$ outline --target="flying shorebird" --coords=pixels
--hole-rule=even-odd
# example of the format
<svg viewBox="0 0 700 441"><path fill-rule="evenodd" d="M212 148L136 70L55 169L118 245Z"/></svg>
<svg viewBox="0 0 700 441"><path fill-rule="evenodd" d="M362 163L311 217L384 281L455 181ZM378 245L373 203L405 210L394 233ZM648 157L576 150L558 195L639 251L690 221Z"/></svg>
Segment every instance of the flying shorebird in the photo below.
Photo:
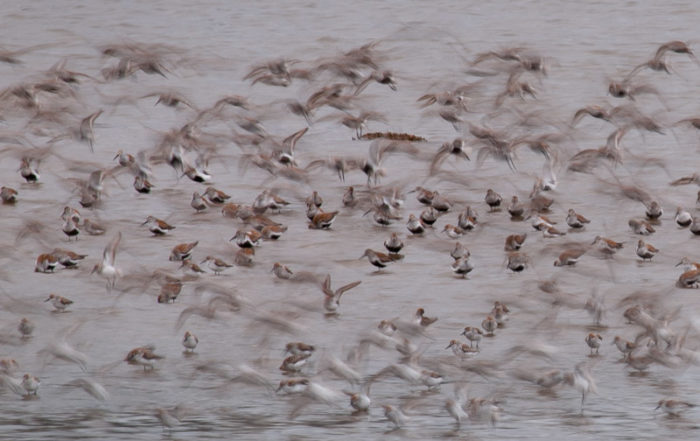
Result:
<svg viewBox="0 0 700 441"><path fill-rule="evenodd" d="M361 284L361 281L356 281L343 286L333 291L331 287L331 277L329 273L325 278L321 288L325 296L324 307L329 314L336 314L340 303L340 299L343 293Z"/></svg>
<svg viewBox="0 0 700 441"><path fill-rule="evenodd" d="M121 232L118 232L105 248L103 252L103 260L99 263L95 265L91 273L97 273L108 280L106 286L109 293L114 288L117 278L121 276L121 270L115 266L115 260L116 254L121 238Z"/></svg>

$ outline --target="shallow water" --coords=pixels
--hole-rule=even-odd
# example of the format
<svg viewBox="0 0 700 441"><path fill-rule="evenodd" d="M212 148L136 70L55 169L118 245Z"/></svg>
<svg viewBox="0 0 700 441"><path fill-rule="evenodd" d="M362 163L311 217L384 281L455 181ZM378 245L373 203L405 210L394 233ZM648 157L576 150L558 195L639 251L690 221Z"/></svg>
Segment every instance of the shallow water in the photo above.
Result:
<svg viewBox="0 0 700 441"><path fill-rule="evenodd" d="M50 43L20 56L22 65L0 64L2 88L28 81L66 57L68 69L96 76L115 60L100 57L99 46L127 41L166 44L182 51L167 78L139 73L135 77L106 83L84 80L72 105L77 120L100 108L106 111L96 122L94 155L84 143L62 139L41 166L41 184L23 184L15 150L5 150L0 161L1 183L19 190L19 203L2 207L2 341L0 356L17 359L21 370L41 377L39 399L24 399L5 389L0 400L0 426L11 439L175 439L239 437L265 439L393 438L540 439L555 435L571 439L697 439L697 409L673 420L653 410L660 398L696 399L700 377L696 365L673 369L655 364L642 376L625 366L612 342L615 334L631 339L640 329L624 323L622 298L635 291L664 292L658 310L682 308L670 327L696 348L697 291L674 288L681 256L698 259L698 240L672 222L676 205L694 208L697 186L670 187L668 181L698 171L698 136L680 127L660 134L631 130L622 140L625 158L615 171L624 183L640 185L661 202L666 213L650 242L662 250L650 263L640 263L633 251L637 239L626 222L645 213L642 204L623 198L604 167L594 175L560 172L551 215L561 226L570 206L593 221L583 232L546 240L527 223L511 221L505 211L489 213L483 199L489 186L508 198L515 193L525 200L544 158L523 149L517 156L518 173L490 158L481 165L448 158L442 166L462 180L428 176L428 162L399 155L388 158L383 184L409 191L418 184L435 189L458 204L422 237L406 237L405 218L423 210L412 194L405 194L404 220L378 228L362 210L342 209L341 198L347 184L363 189L367 178L358 171L349 172L344 184L329 170L311 174L309 185L271 177L262 169L239 170L240 149L231 142L217 142L221 157L209 162L213 185L247 204L265 188L277 188L292 204L272 217L290 228L278 242L266 242L256 250L254 268L238 267L186 283L175 305L157 305L158 285L147 277L157 269L177 273L178 264L167 260L173 245L200 240L193 257L197 263L210 253L232 262L236 247L227 241L241 225L213 208L196 215L189 205L192 192L206 187L175 175L167 164L154 165L154 192L147 196L134 192L128 173L105 179L104 203L96 210L80 209L71 178L85 179L92 170L117 164L111 160L119 148L132 153L154 148L159 134L190 122L195 112L152 105L157 98L137 98L164 89L177 89L201 109L225 95L240 94L259 105L282 99L305 99L321 84L296 81L286 89L241 80L252 65L282 56L311 63L378 39L384 66L397 74L398 91L373 83L363 92L363 106L384 113L388 122L369 122L369 131L411 132L429 139L419 147L429 153L458 134L432 110L422 111L416 101L421 95L479 79L466 74L468 61L480 52L525 45L552 60L548 76L535 83L538 100L507 98L503 107L540 111L543 120L568 123L575 110L585 105L622 102L605 94L609 79L618 78L652 56L659 44L672 40L693 41L700 13L691 2L628 2L621 4L566 2L386 2L266 2L260 5L221 2L109 2L101 5L67 1L36 2L6 6L0 40L9 50ZM431 393L396 378L379 378L371 387L373 406L368 416L353 417L345 396L332 405L317 402L290 419L295 398L280 396L258 386L229 381L201 367L220 367L232 377L240 364L251 365L276 386L285 343L300 340L317 346L308 376L322 369L324 356L344 357L381 319L410 319L418 306L440 319L417 342L425 366L441 366L449 380L468 384L468 397L494 397L503 409L496 426L477 420L456 428L443 403L454 394L450 383ZM695 115L699 67L682 54L669 54L675 74L641 73L661 94L639 96L638 107L664 124ZM476 360L500 361L487 378L449 367L454 358L443 348L467 326L477 326L497 299L513 310L508 326L482 341ZM365 157L370 142L352 140L353 132L330 117L340 112L323 109L296 149L300 165L332 154ZM598 388L580 413L580 394L562 387L553 398L509 374L514 367L553 367L569 371L582 360L590 363ZM553 307L536 283L553 277L580 307L595 289L606 301L601 356L589 358L584 339L593 321L582 308ZM268 271L277 260L296 270L332 275L334 288L359 279L363 283L343 296L339 317L323 317L321 289L313 285L278 282ZM449 252L455 243L440 232L466 204L478 208L480 226L461 240L470 250L475 268L467 280L453 277ZM625 242L625 249L609 261L587 253L574 268L553 268L557 245L571 240L590 243L597 234ZM213 320L194 315L177 328L182 310L205 303L213 294L206 283L220 285L245 300L240 312L219 312ZM563 159L582 149L602 146L613 128L606 122L584 118L560 149ZM394 230L406 238L405 259L379 274L360 256L367 247L377 249ZM79 241L67 244L59 215L67 204L109 227L105 236L80 235ZM58 246L90 255L79 269L42 274L32 272L35 257ZM509 114L494 116L486 100L497 94L506 76L484 78L469 122L497 127L515 120ZM106 293L103 279L89 272L117 231L123 234L116 260L124 275L113 294ZM27 128L28 113L3 111L2 131L21 131L39 147L65 129L55 125ZM321 192L326 210L342 210L330 231L308 230L303 201L313 188ZM526 231L530 267L520 274L504 269L503 239L509 234ZM280 105L266 107L260 116L268 132L281 139L306 126L304 119L286 113ZM164 358L152 373L121 362L130 349L151 343ZM87 368L45 356L39 352L61 336L87 357ZM397 360L397 352L373 348L359 370L367 377ZM95 378L111 395L104 403L66 384L78 378ZM380 404L404 405L411 416L403 430L391 431ZM554 346L551 358L522 355L513 359L511 347L538 341ZM177 228L167 237L153 238L141 224L149 214L165 219ZM157 408L185 408L181 423L164 431L155 415ZM44 300L52 291L75 301L67 313L54 313ZM283 317L293 327L290 333L274 329L255 319L265 313ZM16 242L16 235L29 219L45 223L45 232ZM33 339L20 341L15 328L22 316L37 323ZM185 356L180 341L187 328L201 339L194 355ZM353 387L327 372L313 378L338 391ZM231 134L226 123L206 130ZM118 97L135 97L134 103L114 104Z"/></svg>

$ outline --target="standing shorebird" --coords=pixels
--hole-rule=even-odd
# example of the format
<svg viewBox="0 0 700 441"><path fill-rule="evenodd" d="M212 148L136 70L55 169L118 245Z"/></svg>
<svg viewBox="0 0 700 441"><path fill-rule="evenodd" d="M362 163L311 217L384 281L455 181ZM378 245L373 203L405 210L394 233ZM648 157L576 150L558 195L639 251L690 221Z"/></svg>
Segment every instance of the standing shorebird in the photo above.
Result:
<svg viewBox="0 0 700 441"><path fill-rule="evenodd" d="M156 218L153 216L148 216L145 222L141 225L148 225L149 230L156 236L161 236L167 234L171 230L175 229L175 227L160 219Z"/></svg>
<svg viewBox="0 0 700 441"><path fill-rule="evenodd" d="M369 263L378 268L377 271L378 271L384 268L389 264L399 260L403 259L403 255L395 253L392 253L388 255L380 252L377 252L371 249L366 249L364 253L360 258L368 257Z"/></svg>
<svg viewBox="0 0 700 441"><path fill-rule="evenodd" d="M640 239L638 242L636 250L636 254L644 261L648 259L650 260L660 251L650 244L647 243Z"/></svg>
<svg viewBox="0 0 700 441"><path fill-rule="evenodd" d="M176 245L171 251L169 259L171 261L184 261L190 259L192 251L198 245L198 241L190 243L184 243Z"/></svg>
<svg viewBox="0 0 700 441"><path fill-rule="evenodd" d="M602 340L602 337L598 334L590 333L586 336L585 341L590 349L590 354L593 355L593 351L595 348L595 354L598 355L599 353L599 348L601 344Z"/></svg>
<svg viewBox="0 0 700 441"><path fill-rule="evenodd" d="M399 253L404 246L404 242L400 239L397 233L392 233L391 237L384 241L385 248L391 253Z"/></svg>
<svg viewBox="0 0 700 441"><path fill-rule="evenodd" d="M58 312L65 312L66 308L74 302L69 299L55 294L50 294L48 298L44 302L51 301L57 313Z"/></svg>
<svg viewBox="0 0 700 441"><path fill-rule="evenodd" d="M229 268L233 267L233 265L226 262L216 257L209 255L203 260L200 264L208 263L209 268L213 271L215 275L220 275L224 271Z"/></svg>
<svg viewBox="0 0 700 441"><path fill-rule="evenodd" d="M128 353L124 360L129 364L134 365L139 365L143 366L145 372L149 367L152 371L155 367L155 361L163 358L165 358L161 356L154 353L155 348L152 346L146 346L142 347L139 347L132 350Z"/></svg>
<svg viewBox="0 0 700 441"><path fill-rule="evenodd" d="M197 337L189 331L186 331L182 340L182 344L185 348L185 352L189 353L193 353L199 341Z"/></svg>
<svg viewBox="0 0 700 441"><path fill-rule="evenodd" d="M566 220L567 224L573 229L581 229L585 227L585 224L590 223L590 220L581 215L576 213L574 209L569 209L568 214Z"/></svg>
<svg viewBox="0 0 700 441"><path fill-rule="evenodd" d="M485 197L485 201L490 208L490 211L494 211L501 205L502 199L501 195L497 193L491 189L488 189Z"/></svg>

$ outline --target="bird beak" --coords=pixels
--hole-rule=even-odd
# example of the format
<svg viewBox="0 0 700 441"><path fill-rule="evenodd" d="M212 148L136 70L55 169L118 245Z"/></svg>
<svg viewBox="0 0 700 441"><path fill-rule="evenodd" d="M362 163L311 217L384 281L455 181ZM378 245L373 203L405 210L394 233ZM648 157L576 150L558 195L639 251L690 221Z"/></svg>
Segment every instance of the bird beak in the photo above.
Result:
<svg viewBox="0 0 700 441"><path fill-rule="evenodd" d="M446 347L445 348L445 349L449 349L453 344L451 343Z"/></svg>

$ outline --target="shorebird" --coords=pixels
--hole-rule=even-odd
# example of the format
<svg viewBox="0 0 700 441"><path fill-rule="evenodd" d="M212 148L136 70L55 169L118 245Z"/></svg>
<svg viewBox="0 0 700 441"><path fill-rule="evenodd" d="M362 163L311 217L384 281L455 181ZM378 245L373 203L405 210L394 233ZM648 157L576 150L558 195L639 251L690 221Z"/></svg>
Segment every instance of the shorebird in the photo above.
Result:
<svg viewBox="0 0 700 441"><path fill-rule="evenodd" d="M194 192L193 195L190 206L195 209L197 213L201 212L207 208L207 205L204 199L198 192Z"/></svg>
<svg viewBox="0 0 700 441"><path fill-rule="evenodd" d="M602 338L599 334L590 333L586 336L585 341L590 349L590 353L593 354L593 350L595 349L597 355L601 344Z"/></svg>
<svg viewBox="0 0 700 441"><path fill-rule="evenodd" d="M321 288L325 296L324 303L324 307L329 314L336 314L340 303L340 299L343 294L349 290L361 284L361 281L356 281L345 285L333 291L331 287L331 277L329 273L324 280Z"/></svg>
<svg viewBox="0 0 700 441"><path fill-rule="evenodd" d="M461 237L466 233L464 230L457 226L450 224L446 224L442 231L443 232L450 238L453 239L457 239Z"/></svg>
<svg viewBox="0 0 700 441"><path fill-rule="evenodd" d="M327 212L320 212L320 211L314 215L309 224L309 229L329 229L339 213L339 211Z"/></svg>
<svg viewBox="0 0 700 441"><path fill-rule="evenodd" d="M54 272L55 268L59 262L59 258L51 254L45 253L39 255L36 260L35 267L35 272L49 273Z"/></svg>
<svg viewBox="0 0 700 441"><path fill-rule="evenodd" d="M206 189L202 196L207 198L208 201L212 204L218 205L226 203L227 200L231 197L224 192L210 186L206 188Z"/></svg>
<svg viewBox="0 0 700 441"><path fill-rule="evenodd" d="M482 322L482 327L486 332L485 336L493 336L495 331L498 326L497 322L493 316L489 315Z"/></svg>
<svg viewBox="0 0 700 441"><path fill-rule="evenodd" d="M700 174L696 173L691 174L693 175L682 177L671 182L670 185L675 186L686 185L694 183L700 186ZM682 120L678 123L693 121L696 119L692 119L690 120ZM697 124L700 128L700 118L697 118Z"/></svg>
<svg viewBox="0 0 700 441"><path fill-rule="evenodd" d="M190 259L192 251L197 245L198 241L190 243L184 243L176 245L171 251L169 259L171 261L184 261Z"/></svg>
<svg viewBox="0 0 700 441"><path fill-rule="evenodd" d="M133 186L136 191L143 194L148 194L151 192L151 188L153 188L153 184L147 179L147 177L140 174L137 174L134 178Z"/></svg>
<svg viewBox="0 0 700 441"><path fill-rule="evenodd" d="M251 248L260 245L262 239L262 235L258 231L253 229L249 230L237 230L235 234L229 241L234 241L241 248Z"/></svg>
<svg viewBox="0 0 700 441"><path fill-rule="evenodd" d="M506 264L507 268L514 272L522 272L527 266L529 260L527 256L518 252L510 252L507 257L507 262Z"/></svg>
<svg viewBox="0 0 700 441"><path fill-rule="evenodd" d="M149 230L156 236L161 236L166 234L171 230L175 229L175 227L162 220L150 215L146 219L146 221L141 225L148 225Z"/></svg>
<svg viewBox="0 0 700 441"><path fill-rule="evenodd" d="M407 223L407 228L411 233L415 235L419 235L423 233L427 226L423 220L419 218L417 218L414 214L410 214Z"/></svg>
<svg viewBox="0 0 700 441"><path fill-rule="evenodd" d="M357 87L354 93L356 96L360 94L367 86L367 85L373 81L381 84L386 85L393 91L397 91L397 85L394 77L391 71L386 70L384 71L377 71L375 70L364 79Z"/></svg>
<svg viewBox="0 0 700 441"><path fill-rule="evenodd" d="M645 216L650 220L656 220L660 218L663 214L663 210L657 201L651 201L646 207Z"/></svg>
<svg viewBox="0 0 700 441"><path fill-rule="evenodd" d="M527 232L522 234L513 234L508 236L505 241L504 249L506 252L517 251L521 248L525 241L527 237Z"/></svg>
<svg viewBox="0 0 700 441"><path fill-rule="evenodd" d="M107 289L109 293L115 287L116 279L122 275L121 270L115 266L116 253L121 239L121 232L118 232L105 248L103 252L103 258L101 262L95 265L91 273L97 272L99 275L107 279Z"/></svg>
<svg viewBox="0 0 700 441"><path fill-rule="evenodd" d="M316 190L314 190L310 196L309 195L305 201L305 202L307 206L311 204L312 204L318 208L320 208L323 203L323 199L322 198Z"/></svg>
<svg viewBox="0 0 700 441"><path fill-rule="evenodd" d="M285 349L285 353L289 353L293 355L297 355L302 354L310 356L315 350L315 346L300 342L291 342L286 344Z"/></svg>
<svg viewBox="0 0 700 441"><path fill-rule="evenodd" d="M73 217L66 218L62 229L68 238L69 242L71 237L75 237L76 241L77 241L80 231Z"/></svg>
<svg viewBox="0 0 700 441"><path fill-rule="evenodd" d="M226 262L216 257L209 255L203 260L200 264L208 263L209 268L213 271L215 275L220 275L224 271L229 268L233 267L233 265Z"/></svg>
<svg viewBox="0 0 700 441"><path fill-rule="evenodd" d="M474 267L469 261L469 257L467 254L465 257L461 257L455 260L451 266L452 271L456 274L462 276L462 278L466 278L467 274L471 272Z"/></svg>
<svg viewBox="0 0 700 441"><path fill-rule="evenodd" d="M471 327L467 326L460 335L465 336L470 342L471 347L475 341L478 349L479 343L481 341L483 333L479 328L475 327Z"/></svg>
<svg viewBox="0 0 700 441"><path fill-rule="evenodd" d="M581 248L579 249L569 249L562 252L554 263L554 266L560 266L575 265L580 258L586 251L586 249Z"/></svg>
<svg viewBox="0 0 700 441"><path fill-rule="evenodd" d="M525 211L525 206L519 202L519 199L515 194L512 198L511 203L507 208L507 210L511 216L511 217L516 219L522 217Z"/></svg>
<svg viewBox="0 0 700 441"><path fill-rule="evenodd" d="M457 340L451 339L448 345L445 349L452 349L454 355L459 356L464 356L470 354L475 354L479 352L479 348L474 348L468 345Z"/></svg>
<svg viewBox="0 0 700 441"><path fill-rule="evenodd" d="M429 206L421 212L419 218L422 223L424 228L428 226L432 226L440 216L439 212L431 206Z"/></svg>
<svg viewBox="0 0 700 441"><path fill-rule="evenodd" d="M370 264L376 267L378 271L385 267L389 264L399 260L403 259L403 255L395 253L386 254L379 252L373 250L368 248L360 258L361 259L367 257Z"/></svg>
<svg viewBox="0 0 700 441"><path fill-rule="evenodd" d="M174 278L175 277L166 276L164 283L162 283L160 291L157 300L158 303L163 304L174 303L176 299L179 295L182 289L183 285L180 279Z"/></svg>
<svg viewBox="0 0 700 441"><path fill-rule="evenodd" d="M384 241L384 245L387 250L391 253L399 253L404 246L404 242L399 238L398 233L392 233L391 237Z"/></svg>
<svg viewBox="0 0 700 441"><path fill-rule="evenodd" d="M292 373L296 373L300 372L302 368L306 365L310 355L304 354L297 354L295 355L291 355L285 358L279 368L282 371L287 374Z"/></svg>
<svg viewBox="0 0 700 441"><path fill-rule="evenodd" d="M399 429L405 425L408 421L408 417L399 408L389 405L383 405L384 413L385 417L394 424L394 429Z"/></svg>
<svg viewBox="0 0 700 441"><path fill-rule="evenodd" d="M451 257L456 261L462 258L469 258L471 254L470 255L470 251L459 242L456 242L455 246L451 252L450 253Z"/></svg>
<svg viewBox="0 0 700 441"><path fill-rule="evenodd" d="M624 243L616 242L610 239L599 236L597 236L592 243L592 245L598 244L598 249L602 252L610 255L615 253L618 250L623 248Z"/></svg>
<svg viewBox="0 0 700 441"><path fill-rule="evenodd" d="M35 183L39 181L40 175L38 169L38 161L31 158L23 157L20 166L18 170L22 178L28 183Z"/></svg>
<svg viewBox="0 0 700 441"><path fill-rule="evenodd" d="M558 237L565 235L566 235L566 232L557 230L554 226L550 226L546 227L541 229L541 230L543 234L543 237L547 238Z"/></svg>
<svg viewBox="0 0 700 441"><path fill-rule="evenodd" d="M155 347L151 346L146 346L142 347L139 347L132 350L128 353L124 360L129 364L134 365L142 365L145 372L149 367L152 371L155 367L155 361L165 358L154 353Z"/></svg>
<svg viewBox="0 0 700 441"><path fill-rule="evenodd" d="M613 343L619 350L623 355L625 361L629 355L633 350L637 348L637 345L633 342L626 340L619 336L615 336Z"/></svg>
<svg viewBox="0 0 700 441"><path fill-rule="evenodd" d="M287 226L283 225L265 225L260 231L261 235L264 240L277 240L282 237L283 233L287 232Z"/></svg>
<svg viewBox="0 0 700 441"><path fill-rule="evenodd" d="M87 142L90 148L91 152L94 152L94 146L93 148L94 140L94 122L103 112L102 108L92 114L82 119L77 133L77 139L83 142Z"/></svg>
<svg viewBox="0 0 700 441"><path fill-rule="evenodd" d="M582 393L581 406L581 412L583 412L583 407L587 393L597 393L597 386L591 374L590 369L584 361L575 366L574 372L565 374L563 381Z"/></svg>
<svg viewBox="0 0 700 441"><path fill-rule="evenodd" d="M466 209L459 213L458 218L457 225L464 230L468 231L474 229L477 223L477 218L475 210L472 210L471 207L467 207Z"/></svg>
<svg viewBox="0 0 700 441"><path fill-rule="evenodd" d="M424 308L418 308L415 313L414 320L418 325L425 327L429 326L437 321L439 319L436 317L426 317Z"/></svg>
<svg viewBox="0 0 700 441"><path fill-rule="evenodd" d="M30 338L33 332L35 327L34 323L25 317L21 319L17 329L20 333L23 339Z"/></svg>
<svg viewBox="0 0 700 441"><path fill-rule="evenodd" d="M446 142L442 144L433 158L430 167L430 175L434 175L437 173L440 166L449 155L453 155L459 158L470 160L467 152L466 141L462 138L456 138L451 142Z"/></svg>
<svg viewBox="0 0 700 441"><path fill-rule="evenodd" d="M41 383L38 377L34 376L30 374L26 373L23 377L21 384L22 387L26 393L26 395L34 395L36 396Z"/></svg>
<svg viewBox="0 0 700 441"><path fill-rule="evenodd" d="M680 41L670 41L659 46L654 57L655 59L659 59L667 52L672 52L682 54L687 54L689 57L697 62L695 56L693 52L690 48L687 43Z"/></svg>
<svg viewBox="0 0 700 441"><path fill-rule="evenodd" d="M308 387L311 381L307 378L293 378L291 379L281 380L277 389L276 390L277 393L281 392L287 394L296 394L304 392Z"/></svg>
<svg viewBox="0 0 700 441"><path fill-rule="evenodd" d="M497 322L499 328L505 327L505 322L509 319L508 315L510 312L509 308L504 304L499 301L495 301L492 310L490 314L494 317Z"/></svg>
<svg viewBox="0 0 700 441"><path fill-rule="evenodd" d="M691 224L689 229L692 234L697 235L695 236L700 235L700 216L695 216L697 217L693 217L693 221Z"/></svg>
<svg viewBox="0 0 700 441"><path fill-rule="evenodd" d="M189 331L186 331L183 338L182 343L182 344L185 348L186 352L188 352L193 353L199 341L197 337Z"/></svg>
<svg viewBox="0 0 700 441"><path fill-rule="evenodd" d="M409 192L410 193L416 192L416 199L421 203L425 205L431 205L433 199L435 194L434 192L428 189L419 186Z"/></svg>
<svg viewBox="0 0 700 441"><path fill-rule="evenodd" d="M274 262L271 272L278 278L284 280L288 280L293 278L294 274L291 269L284 265L278 262Z"/></svg>
<svg viewBox="0 0 700 441"><path fill-rule="evenodd" d="M381 320L377 327L380 331L383 334L389 336L393 335L397 330L398 329L397 327L392 321L388 320Z"/></svg>
<svg viewBox="0 0 700 441"><path fill-rule="evenodd" d="M691 408L695 407L695 405L688 402L676 400L668 399L663 399L659 401L657 406L655 410L661 409L670 417L679 417L681 413Z"/></svg>
<svg viewBox="0 0 700 441"><path fill-rule="evenodd" d="M632 230L635 234L644 235L648 235L653 233L656 231L650 223L644 220L638 219L629 219L628 224Z"/></svg>
<svg viewBox="0 0 700 441"><path fill-rule="evenodd" d="M590 223L590 220L579 214L574 211L574 209L569 209L567 216L566 221L569 226L574 229L581 229L585 227L585 224Z"/></svg>
<svg viewBox="0 0 700 441"><path fill-rule="evenodd" d="M678 207L676 212L675 219L676 222L679 226L684 228L690 226L693 221L692 216L690 213L681 207Z"/></svg>
<svg viewBox="0 0 700 441"><path fill-rule="evenodd" d="M44 302L52 301L51 302L57 312L65 312L66 308L74 302L61 296L54 294L50 294L48 298Z"/></svg>
<svg viewBox="0 0 700 441"><path fill-rule="evenodd" d="M485 197L485 201L490 208L490 211L494 211L497 207L499 207L502 201L502 197L497 193L491 189L488 189Z"/></svg>
<svg viewBox="0 0 700 441"><path fill-rule="evenodd" d="M16 203L17 199L17 194L18 194L16 190L10 187L2 186L0 189L0 198L3 204L8 204L10 205Z"/></svg>
<svg viewBox="0 0 700 441"><path fill-rule="evenodd" d="M51 252L51 256L57 259L62 266L66 268L77 268L80 261L84 259L88 255L82 254L78 254L69 250L57 248Z"/></svg>
<svg viewBox="0 0 700 441"><path fill-rule="evenodd" d="M636 253L643 261L648 259L650 260L657 254L659 250L650 244L647 243L640 239L637 244Z"/></svg>
<svg viewBox="0 0 700 441"><path fill-rule="evenodd" d="M343 195L342 202L344 207L354 207L357 203L358 202L355 196L354 192L354 188L353 186L349 186Z"/></svg>

